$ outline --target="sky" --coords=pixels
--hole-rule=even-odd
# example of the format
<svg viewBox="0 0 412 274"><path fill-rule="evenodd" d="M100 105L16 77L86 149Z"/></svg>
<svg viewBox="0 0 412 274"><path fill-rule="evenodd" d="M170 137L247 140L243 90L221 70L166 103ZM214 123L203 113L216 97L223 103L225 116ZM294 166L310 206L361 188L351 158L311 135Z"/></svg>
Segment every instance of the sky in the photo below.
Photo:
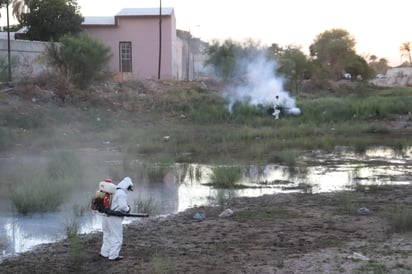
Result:
<svg viewBox="0 0 412 274"><path fill-rule="evenodd" d="M270 45L275 42L281 46L293 45L300 46L305 53L309 53L308 47L320 33L335 28L342 28L348 31L356 40L356 50L358 54L364 57L375 55L379 58L386 58L392 67L401 64L401 54L399 49L402 43L412 40L412 30L410 26L410 14L412 10L412 0L393 0L389 1L375 0L287 0L281 1L273 0L162 0L162 7L174 7L177 28L183 30L190 31L193 36L209 42L215 39L222 41L229 38L241 42L250 38L264 45ZM123 8L130 7L159 7L160 0L77 0L83 16L113 15Z"/></svg>
<svg viewBox="0 0 412 274"><path fill-rule="evenodd" d="M412 30L410 26L410 14L412 10L412 0L393 0L389 1L375 0L286 0L282 1L274 0L117 0L77 0L83 16L113 16L123 8L148 7L159 7L161 1L163 7L174 7L177 29L190 31L193 36L210 43L215 39L222 41L229 38L241 42L247 39L252 39L266 46L276 43L281 46L293 45L300 46L305 53L309 53L308 47L320 33L335 28L341 28L347 30L356 40L356 52L363 57L374 55L380 58L386 58L392 67L401 64L401 54L399 50L402 43L412 40Z"/></svg>

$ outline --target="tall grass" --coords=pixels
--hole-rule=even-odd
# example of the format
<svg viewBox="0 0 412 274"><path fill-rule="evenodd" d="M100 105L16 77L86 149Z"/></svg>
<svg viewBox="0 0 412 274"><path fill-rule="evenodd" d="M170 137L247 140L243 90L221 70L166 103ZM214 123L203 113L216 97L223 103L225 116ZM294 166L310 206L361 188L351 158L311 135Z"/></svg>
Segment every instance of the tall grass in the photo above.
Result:
<svg viewBox="0 0 412 274"><path fill-rule="evenodd" d="M63 182L57 182L41 175L37 175L32 177L11 192L11 199L18 212L25 215L37 212L43 213L44 212L55 212L64 200L66 188L62 188Z"/></svg>
<svg viewBox="0 0 412 274"><path fill-rule="evenodd" d="M40 213L57 211L59 207L64 201L68 193L76 187L81 179L83 172L83 167L80 160L77 156L68 151L53 153L47 163L45 170L34 174L22 174L17 179L23 181L18 186L11 191L11 200L19 213L25 215L38 212Z"/></svg>
<svg viewBox="0 0 412 274"><path fill-rule="evenodd" d="M236 183L242 178L242 171L241 167L237 166L218 166L212 169L212 174L210 178L211 182L212 185L217 188L232 188L236 187Z"/></svg>
<svg viewBox="0 0 412 274"><path fill-rule="evenodd" d="M79 232L80 226L79 218L76 216L71 217L73 218L68 218L66 221L66 235L69 242L69 250L70 258L74 264L74 268L79 269L81 265L78 263L82 263L84 259L84 254L85 250L82 242L79 236Z"/></svg>
<svg viewBox="0 0 412 274"><path fill-rule="evenodd" d="M155 200L151 197L150 197L146 199L139 198L133 202L133 211L135 212L152 214L156 212L158 209L158 205Z"/></svg>

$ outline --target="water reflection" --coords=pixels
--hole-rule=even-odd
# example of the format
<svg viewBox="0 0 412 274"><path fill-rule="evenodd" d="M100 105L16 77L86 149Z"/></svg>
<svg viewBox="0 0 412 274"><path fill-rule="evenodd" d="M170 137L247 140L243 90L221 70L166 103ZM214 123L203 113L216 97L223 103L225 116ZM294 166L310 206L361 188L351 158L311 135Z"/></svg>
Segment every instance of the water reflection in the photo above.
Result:
<svg viewBox="0 0 412 274"><path fill-rule="evenodd" d="M240 183L248 187L243 189L233 190L233 196L246 196L251 197L290 191L300 191L297 187L302 184L311 185L311 192L339 191L355 184L403 184L410 183L412 176L411 171L412 157L411 148L406 149L401 152L385 148L371 149L361 155L342 149L329 153L314 151L302 156L302 161L306 164L292 169L278 164L270 164L262 166L252 165L244 167L243 178ZM26 251L39 244L52 242L65 238L68 222L73 219L72 210L73 206L81 204L86 208L85 214L77 219L80 225L80 233L89 233L95 231L100 231L102 217L87 210L89 199L96 189L98 180L114 173L119 174L125 173L123 165L118 154L112 152L86 151L82 157L88 159L88 173L82 185L78 187L71 195L72 199L61 206L61 212L29 216L18 215L13 207L8 195L3 194L10 192L10 185L5 184L8 180L3 181L0 185L0 192L5 196L0 196L0 261L7 256ZM165 174L153 181L140 169L141 165L137 161L127 167L134 172L131 176L137 186L130 196L131 203L146 198L154 199L157 209L157 214L167 214L179 212L191 207L206 205L216 202L219 190L206 186L209 181L213 166L194 164L177 164L167 170ZM36 169L46 162L44 155L40 156L19 157L19 160L11 158L0 159L0 172L7 178L13 178L11 173L20 171L16 167L16 163L29 169ZM125 222L137 221L129 218Z"/></svg>

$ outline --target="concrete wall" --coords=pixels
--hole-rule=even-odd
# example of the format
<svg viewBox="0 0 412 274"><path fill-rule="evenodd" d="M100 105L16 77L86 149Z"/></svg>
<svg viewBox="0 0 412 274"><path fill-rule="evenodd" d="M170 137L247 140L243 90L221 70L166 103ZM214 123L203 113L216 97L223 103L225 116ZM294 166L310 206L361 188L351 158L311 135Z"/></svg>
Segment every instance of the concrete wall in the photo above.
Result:
<svg viewBox="0 0 412 274"><path fill-rule="evenodd" d="M44 52L48 43L46 42L33 41L21 40L10 40L10 51L12 74L12 81L24 78L36 76L47 69L47 65L45 62ZM6 69L7 71L8 59L8 39L0 39L0 56L1 70Z"/></svg>
<svg viewBox="0 0 412 274"><path fill-rule="evenodd" d="M376 78L371 80L370 82L378 86L387 87L412 87L412 68L410 67L403 67L399 68L393 68L388 70L384 76L384 77L378 79Z"/></svg>

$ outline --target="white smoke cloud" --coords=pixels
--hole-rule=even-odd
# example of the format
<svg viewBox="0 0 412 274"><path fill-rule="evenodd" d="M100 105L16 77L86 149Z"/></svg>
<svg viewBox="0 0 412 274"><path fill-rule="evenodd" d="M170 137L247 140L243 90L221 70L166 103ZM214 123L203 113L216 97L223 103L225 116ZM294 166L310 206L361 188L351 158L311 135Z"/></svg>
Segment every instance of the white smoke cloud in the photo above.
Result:
<svg viewBox="0 0 412 274"><path fill-rule="evenodd" d="M284 81L285 80L281 77L273 75L277 65L275 61L267 60L264 54L258 54L253 59L241 60L238 63L246 74L238 76L242 81L242 84L231 85L224 94L229 100L229 110L231 110L233 104L237 101L256 106L261 105L269 107L274 105L277 100L277 104L287 108L296 108L295 99L289 96L289 93L283 89Z"/></svg>

